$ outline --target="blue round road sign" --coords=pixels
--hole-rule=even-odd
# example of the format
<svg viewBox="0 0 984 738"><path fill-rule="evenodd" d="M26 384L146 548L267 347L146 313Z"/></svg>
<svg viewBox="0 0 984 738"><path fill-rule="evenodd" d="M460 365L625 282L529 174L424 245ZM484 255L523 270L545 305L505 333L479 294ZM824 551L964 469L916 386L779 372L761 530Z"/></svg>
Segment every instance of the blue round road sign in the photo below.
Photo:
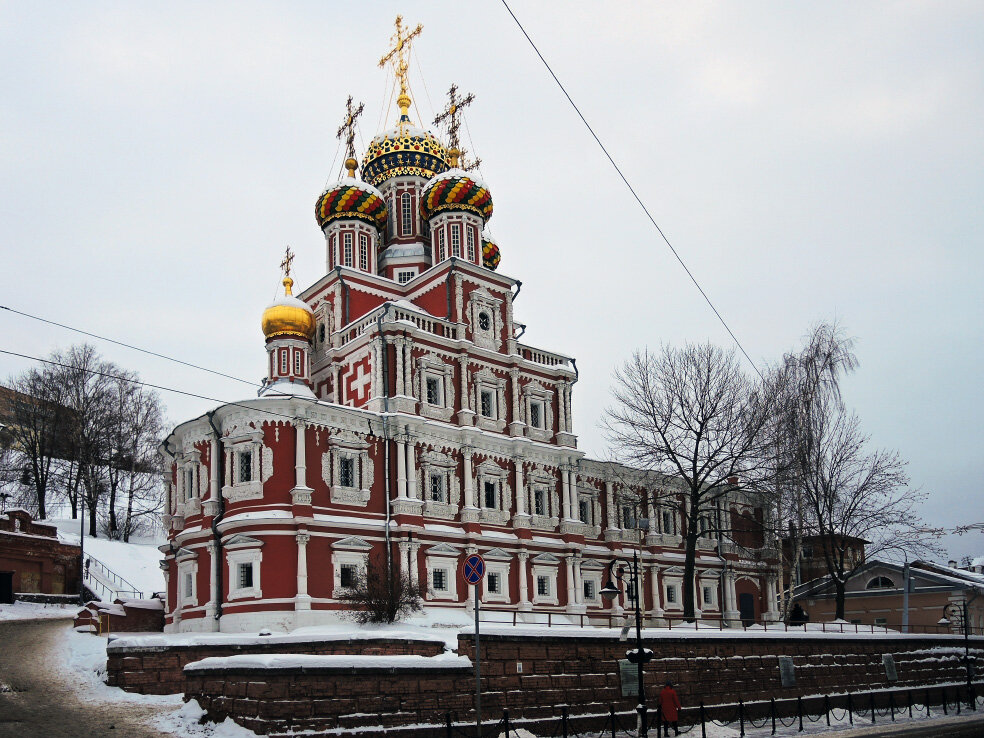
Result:
<svg viewBox="0 0 984 738"><path fill-rule="evenodd" d="M484 578L486 571L486 565L484 559L478 554L471 554L464 559L461 570L462 576L466 583L472 585L476 585Z"/></svg>

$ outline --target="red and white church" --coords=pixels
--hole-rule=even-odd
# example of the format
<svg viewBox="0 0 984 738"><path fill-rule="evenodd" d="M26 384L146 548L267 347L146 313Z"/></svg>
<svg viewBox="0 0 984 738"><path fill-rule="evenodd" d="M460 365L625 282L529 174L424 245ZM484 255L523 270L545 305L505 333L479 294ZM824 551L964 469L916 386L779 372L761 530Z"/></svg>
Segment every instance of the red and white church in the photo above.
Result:
<svg viewBox="0 0 984 738"><path fill-rule="evenodd" d="M294 297L288 254L284 294L263 313L268 377L258 397L222 406L176 427L165 441L168 544L161 547L167 587L166 632L287 630L339 620L346 607L338 598L358 577L370 556L386 559L423 588L426 608L472 609L472 589L459 583L459 562L472 551L484 556L489 571L478 593L483 611L502 611L504 620L542 622L549 617L607 625L630 606L623 597L610 604L599 596L608 562L637 553L641 560L644 618L653 626L683 614L683 517L678 506L655 504L652 477L609 462L591 460L578 450L572 422L572 392L578 376L571 357L520 343L513 310L519 282L498 272L499 249L484 231L494 209L489 189L478 177L458 166L457 119L461 109L452 96L448 145L410 121L403 38L394 48L401 113L397 125L373 138L356 175L350 115L348 176L328 187L316 202L316 217L326 242L326 274ZM695 587L700 619L735 623L778 618L772 543L748 526L738 540L699 539ZM717 514L729 520L761 518L763 510L736 492L719 498ZM660 479L661 497L673 494L674 480Z"/></svg>

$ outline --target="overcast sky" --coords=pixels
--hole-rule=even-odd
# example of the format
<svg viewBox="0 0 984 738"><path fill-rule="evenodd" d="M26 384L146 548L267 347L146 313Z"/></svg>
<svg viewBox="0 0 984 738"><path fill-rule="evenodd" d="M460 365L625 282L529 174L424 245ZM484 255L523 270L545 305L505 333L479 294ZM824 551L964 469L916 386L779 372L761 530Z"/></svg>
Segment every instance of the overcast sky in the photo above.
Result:
<svg viewBox="0 0 984 738"><path fill-rule="evenodd" d="M255 381L266 370L259 316L278 288L281 253L288 243L296 251L295 278L301 288L325 274L325 242L312 214L316 198L341 167L335 136L347 94L366 102L359 140L364 142L393 120L385 74L375 63L386 51L396 13L425 26L410 66L415 117L430 121L452 82L474 95L463 143L478 155L496 207L488 228L503 249L500 271L524 282L515 317L529 326L523 342L574 355L581 373L573 405L580 447L596 457L607 453L598 421L607 402L613 368L637 347L708 340L730 346L730 339L625 189L499 1L331 3L0 3L0 229L3 251L0 303ZM846 384L846 397L877 445L899 449L915 485L931 495L924 517L942 527L984 520L981 490L982 232L984 192L984 4L958 1L877 3L515 2L513 9L754 360L762 367L796 346L813 321L837 318L857 340L860 369ZM96 341L105 356L160 384L229 401L251 394L243 385ZM80 337L0 310L0 348L41 356ZM164 393L170 419L179 423L215 403ZM945 540L952 557L984 553L979 533ZM30 362L0 355L0 377L23 371Z"/></svg>

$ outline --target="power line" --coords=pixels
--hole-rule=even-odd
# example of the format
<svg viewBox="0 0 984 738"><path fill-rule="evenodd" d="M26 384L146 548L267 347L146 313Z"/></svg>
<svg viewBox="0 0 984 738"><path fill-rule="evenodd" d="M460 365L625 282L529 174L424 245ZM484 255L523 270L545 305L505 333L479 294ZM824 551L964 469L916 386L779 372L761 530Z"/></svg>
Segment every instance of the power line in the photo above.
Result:
<svg viewBox="0 0 984 738"><path fill-rule="evenodd" d="M721 314L710 299L682 258L657 223L647 207L585 117L521 23L509 6L507 0L500 0L527 40L585 126L643 211L711 309L760 378L765 378Z"/></svg>

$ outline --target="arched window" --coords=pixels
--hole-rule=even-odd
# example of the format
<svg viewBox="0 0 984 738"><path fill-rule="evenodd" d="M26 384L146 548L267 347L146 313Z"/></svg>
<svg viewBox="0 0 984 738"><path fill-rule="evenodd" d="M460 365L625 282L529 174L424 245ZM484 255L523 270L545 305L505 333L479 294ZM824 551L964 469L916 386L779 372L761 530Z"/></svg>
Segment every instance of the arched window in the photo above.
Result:
<svg viewBox="0 0 984 738"><path fill-rule="evenodd" d="M412 226L412 205L410 193L404 193L401 197L401 235L412 235L413 231Z"/></svg>
<svg viewBox="0 0 984 738"><path fill-rule="evenodd" d="M872 579L867 583L866 588L867 590L880 589L893 589L895 585L889 577L879 576Z"/></svg>

